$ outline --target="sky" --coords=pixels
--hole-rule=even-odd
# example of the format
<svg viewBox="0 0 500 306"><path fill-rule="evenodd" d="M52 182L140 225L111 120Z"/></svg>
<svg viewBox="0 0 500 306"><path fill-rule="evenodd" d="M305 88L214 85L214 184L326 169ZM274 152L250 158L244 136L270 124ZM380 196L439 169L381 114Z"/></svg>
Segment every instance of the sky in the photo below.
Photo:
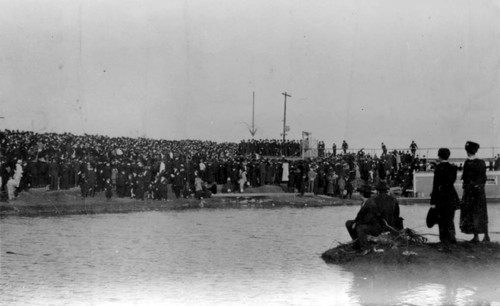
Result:
<svg viewBox="0 0 500 306"><path fill-rule="evenodd" d="M251 137L253 93L255 93L255 139L282 139L284 104L283 91L290 94L286 104L287 139L300 139L304 130L325 143L327 148L346 140L352 148L379 148L382 141L390 148L407 148L413 139L421 147L462 147L467 140L477 141L483 147L500 147L500 1L428 0L319 0L315 1L255 0L174 0L164 1L88 0L14 1L0 0L0 117L0 129L18 129L28 131L139 137L162 139L194 139L237 142Z"/></svg>

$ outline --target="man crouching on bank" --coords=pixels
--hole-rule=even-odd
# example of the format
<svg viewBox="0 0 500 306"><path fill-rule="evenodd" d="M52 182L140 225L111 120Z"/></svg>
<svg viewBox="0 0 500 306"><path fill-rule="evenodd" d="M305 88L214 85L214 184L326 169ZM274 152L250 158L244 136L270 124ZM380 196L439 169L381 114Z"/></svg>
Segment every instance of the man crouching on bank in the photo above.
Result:
<svg viewBox="0 0 500 306"><path fill-rule="evenodd" d="M346 221L346 227L352 239L355 240L354 248L359 251L361 255L365 255L371 252L370 244L367 238L367 235L377 236L381 234L383 230L383 228L379 221L380 213L376 203L371 197L372 193L371 187L367 185L361 185L357 190L360 194L362 201L361 207L355 219Z"/></svg>

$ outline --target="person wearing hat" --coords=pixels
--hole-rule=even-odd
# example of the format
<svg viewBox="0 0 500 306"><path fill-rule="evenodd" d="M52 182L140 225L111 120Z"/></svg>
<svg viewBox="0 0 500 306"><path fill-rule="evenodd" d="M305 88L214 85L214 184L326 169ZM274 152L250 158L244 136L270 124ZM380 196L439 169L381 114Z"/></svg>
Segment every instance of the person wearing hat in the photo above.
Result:
<svg viewBox="0 0 500 306"><path fill-rule="evenodd" d="M449 163L448 159L450 155L450 150L446 148L440 148L438 151L438 163L435 168L434 174L433 185L430 202L431 207L436 209L438 217L437 222L439 229L439 237L444 246L444 250L449 250L449 243L456 244L454 220L455 210L459 200L458 195L454 187L457 175L457 167Z"/></svg>
<svg viewBox="0 0 500 306"><path fill-rule="evenodd" d="M414 140L412 140L412 141L409 147L410 147L411 154L414 159L415 157L416 151L418 148L418 147Z"/></svg>
<svg viewBox="0 0 500 306"><path fill-rule="evenodd" d="M356 241L353 248L360 251L362 255L369 254L371 250L367 235L377 236L382 233L383 229L379 221L379 210L375 202L371 197L372 191L370 185L362 185L357 190L360 194L362 201L361 207L355 219L346 221L346 227L348 232L352 239Z"/></svg>
<svg viewBox="0 0 500 306"><path fill-rule="evenodd" d="M348 143L344 140L343 139L342 148L344 155L345 155L347 151L349 146L348 147Z"/></svg>
<svg viewBox="0 0 500 306"><path fill-rule="evenodd" d="M403 225L402 220L403 220L400 216L400 209L399 204L396 198L388 194L389 186L385 181L381 180L377 185L375 189L376 189L378 193L373 199L375 202L380 213L380 220L382 225L392 230L394 229L399 230L403 229Z"/></svg>
<svg viewBox="0 0 500 306"><path fill-rule="evenodd" d="M489 242L490 240L488 233L488 217L485 190L484 186L487 180L486 171L486 165L484 161L475 157L480 145L471 141L467 141L465 147L468 157L463 166L463 172L462 176L463 184L463 194L460 219L460 228L463 233L468 234L473 234L474 236L471 242L479 242L479 234L484 234L483 242Z"/></svg>

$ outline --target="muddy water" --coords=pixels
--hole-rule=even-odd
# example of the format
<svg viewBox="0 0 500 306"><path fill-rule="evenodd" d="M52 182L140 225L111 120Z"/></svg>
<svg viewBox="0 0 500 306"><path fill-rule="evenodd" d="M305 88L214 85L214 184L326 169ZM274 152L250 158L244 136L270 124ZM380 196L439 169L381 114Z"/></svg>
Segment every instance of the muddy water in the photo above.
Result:
<svg viewBox="0 0 500 306"><path fill-rule="evenodd" d="M300 208L256 209L199 210L176 212L158 212L39 218L5 218L1 220L0 291L0 304L8 305L250 305L361 305L369 303L391 305L435 305L440 304L467 305L479 303L500 304L500 270L467 270L457 266L443 276L437 274L410 275L382 269L366 271L350 271L338 266L325 264L319 256L322 252L335 245L335 241L350 240L344 228L345 220L354 217L359 207ZM437 234L437 228L428 229L423 225L427 206L402 206L402 213L406 218L406 225L422 233ZM500 232L500 205L489 207L492 231ZM500 241L500 235L494 233L493 240ZM471 237L459 234L462 239ZM428 236L432 241L436 236Z"/></svg>

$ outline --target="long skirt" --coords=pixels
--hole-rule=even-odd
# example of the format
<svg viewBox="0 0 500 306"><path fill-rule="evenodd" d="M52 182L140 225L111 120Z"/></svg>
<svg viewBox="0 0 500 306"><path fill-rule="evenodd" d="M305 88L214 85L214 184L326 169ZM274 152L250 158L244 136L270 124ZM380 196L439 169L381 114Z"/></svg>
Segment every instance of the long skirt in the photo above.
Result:
<svg viewBox="0 0 500 306"><path fill-rule="evenodd" d="M460 227L461 231L466 234L476 234L487 233L488 223L487 205L484 187L483 186L475 188L465 188L461 204Z"/></svg>

